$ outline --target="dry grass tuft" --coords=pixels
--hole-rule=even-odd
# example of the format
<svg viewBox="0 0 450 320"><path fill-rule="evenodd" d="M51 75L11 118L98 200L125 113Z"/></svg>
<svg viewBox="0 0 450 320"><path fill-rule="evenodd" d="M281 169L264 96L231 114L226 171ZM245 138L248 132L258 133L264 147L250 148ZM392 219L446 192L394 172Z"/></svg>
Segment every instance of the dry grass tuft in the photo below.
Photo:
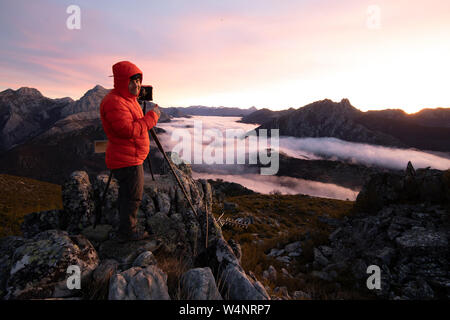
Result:
<svg viewBox="0 0 450 320"><path fill-rule="evenodd" d="M157 266L163 271L167 274L167 283L169 295L171 299L178 300L183 299L181 292L181 276L190 269L190 264L181 257L177 256L170 255L163 252L155 256L157 260Z"/></svg>

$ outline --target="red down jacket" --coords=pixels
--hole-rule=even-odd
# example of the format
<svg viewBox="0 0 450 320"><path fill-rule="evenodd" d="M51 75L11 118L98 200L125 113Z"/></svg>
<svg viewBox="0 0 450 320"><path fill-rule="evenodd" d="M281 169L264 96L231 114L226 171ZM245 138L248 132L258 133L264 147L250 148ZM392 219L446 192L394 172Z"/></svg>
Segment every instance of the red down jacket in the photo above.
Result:
<svg viewBox="0 0 450 320"><path fill-rule="evenodd" d="M149 152L149 136L148 131L155 126L158 120L158 115L152 111L148 111L145 116L135 96L130 93L128 88L130 77L138 73L143 76L142 72L137 66L130 62L126 61L122 61L113 65L114 84L114 88L105 96L100 105L100 114L103 127L108 139L105 161L108 168L113 169L138 165L142 164Z"/></svg>

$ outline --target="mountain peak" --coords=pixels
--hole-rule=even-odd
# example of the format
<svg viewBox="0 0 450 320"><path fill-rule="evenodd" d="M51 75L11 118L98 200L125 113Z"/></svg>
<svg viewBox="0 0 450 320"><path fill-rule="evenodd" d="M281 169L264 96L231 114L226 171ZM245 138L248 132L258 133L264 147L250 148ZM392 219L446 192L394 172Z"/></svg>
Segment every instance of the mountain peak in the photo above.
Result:
<svg viewBox="0 0 450 320"><path fill-rule="evenodd" d="M344 105L345 106L351 106L351 105L350 101L346 98L342 98L344 99L341 99L340 104Z"/></svg>
<svg viewBox="0 0 450 320"><path fill-rule="evenodd" d="M308 110L314 112L324 112L328 114L330 112L336 113L336 112L340 113L342 112L346 114L360 111L356 108L351 105L350 101L346 97L339 102L335 102L330 99L326 98L326 99L316 101L312 103L298 109L296 110Z"/></svg>
<svg viewBox="0 0 450 320"><path fill-rule="evenodd" d="M22 87L17 90L16 91L17 94L25 96L33 96L37 97L37 96L41 97L43 96L42 93L38 90L34 88L26 87Z"/></svg>
<svg viewBox="0 0 450 320"><path fill-rule="evenodd" d="M81 101L92 96L105 96L109 90L100 85L96 85L96 86L86 92L78 101Z"/></svg>
<svg viewBox="0 0 450 320"><path fill-rule="evenodd" d="M90 90L97 90L95 91L102 90L108 90L102 86L97 84L93 89Z"/></svg>
<svg viewBox="0 0 450 320"><path fill-rule="evenodd" d="M84 95L85 96L89 95L93 93L97 93L99 92L103 94L104 93L109 90L100 85L96 85L96 86L86 92Z"/></svg>

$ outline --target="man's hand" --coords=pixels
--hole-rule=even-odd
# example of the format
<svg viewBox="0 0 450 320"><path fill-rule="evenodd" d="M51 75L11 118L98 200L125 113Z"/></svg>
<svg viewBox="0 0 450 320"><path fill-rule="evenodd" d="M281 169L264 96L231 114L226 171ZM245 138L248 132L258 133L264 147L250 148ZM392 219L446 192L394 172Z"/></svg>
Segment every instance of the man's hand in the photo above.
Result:
<svg viewBox="0 0 450 320"><path fill-rule="evenodd" d="M161 115L161 112L158 105L156 104L154 108L151 110L154 111L158 116L159 119Z"/></svg>
<svg viewBox="0 0 450 320"><path fill-rule="evenodd" d="M161 115L161 112L159 108L158 104L156 104L152 102L148 102L147 104L151 107L154 107L151 110L155 112L158 116L158 119Z"/></svg>

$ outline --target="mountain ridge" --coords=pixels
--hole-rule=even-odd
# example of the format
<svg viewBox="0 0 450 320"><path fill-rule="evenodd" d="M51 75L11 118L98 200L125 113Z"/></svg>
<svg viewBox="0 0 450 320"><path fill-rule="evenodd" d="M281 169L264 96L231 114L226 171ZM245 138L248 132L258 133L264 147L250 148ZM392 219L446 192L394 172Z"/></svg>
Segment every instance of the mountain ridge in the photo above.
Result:
<svg viewBox="0 0 450 320"><path fill-rule="evenodd" d="M275 112L269 113L269 119L264 121L264 115L256 116L252 114L243 118L240 122L253 123L257 120L262 124L255 130L264 129L280 129L279 134L283 136L302 137L334 137L342 140L360 143L365 143L402 148L416 148L424 150L445 151L450 151L450 142L446 137L450 136L450 109L441 108L436 111L441 116L436 118L430 109L413 116L402 115L403 111L384 110L363 112L351 105L348 99L343 99L339 102L334 102L329 99L323 99L289 112Z"/></svg>

